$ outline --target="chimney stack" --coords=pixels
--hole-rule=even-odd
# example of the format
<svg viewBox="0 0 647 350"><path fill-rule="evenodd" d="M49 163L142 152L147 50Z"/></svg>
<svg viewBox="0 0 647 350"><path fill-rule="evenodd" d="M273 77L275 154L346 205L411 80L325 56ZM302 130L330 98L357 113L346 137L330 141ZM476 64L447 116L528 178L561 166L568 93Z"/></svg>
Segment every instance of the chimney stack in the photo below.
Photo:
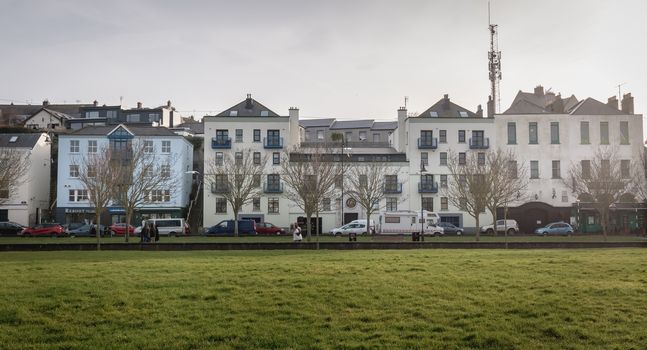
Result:
<svg viewBox="0 0 647 350"><path fill-rule="evenodd" d="M609 97L608 100L607 105L615 109L618 109L618 100L616 95Z"/></svg>
<svg viewBox="0 0 647 350"><path fill-rule="evenodd" d="M634 114L634 103L633 98L630 93L626 93L628 94L623 94L623 97L621 103L622 111L628 114Z"/></svg>
<svg viewBox="0 0 647 350"><path fill-rule="evenodd" d="M479 104L477 107L477 109L476 113L478 117L482 118L483 116L483 112L482 105Z"/></svg>
<svg viewBox="0 0 647 350"><path fill-rule="evenodd" d="M141 102L137 102L137 109L141 109L142 107L142 103Z"/></svg>
<svg viewBox="0 0 647 350"><path fill-rule="evenodd" d="M494 115L494 102L492 98L492 96L488 96L487 109L487 116L488 118L492 118Z"/></svg>
<svg viewBox="0 0 647 350"><path fill-rule="evenodd" d="M44 106L48 106L49 105L49 101L47 99L43 101L42 104Z"/></svg>
<svg viewBox="0 0 647 350"><path fill-rule="evenodd" d="M172 105L170 100L168 100L167 103L167 108L171 108Z"/></svg>
<svg viewBox="0 0 647 350"><path fill-rule="evenodd" d="M444 94L443 102L442 105L444 110L449 110L450 106L450 101L449 96L448 94Z"/></svg>
<svg viewBox="0 0 647 350"><path fill-rule="evenodd" d="M252 109L253 107L253 101L251 95L252 94L247 94L246 103L246 109Z"/></svg>
<svg viewBox="0 0 647 350"><path fill-rule="evenodd" d="M559 114L564 113L564 106L563 101L561 97L561 94L558 94L553 102L550 106L550 111L554 113Z"/></svg>
<svg viewBox="0 0 647 350"><path fill-rule="evenodd" d="M534 88L534 95L539 96L543 96L544 94L544 90L543 86L539 85Z"/></svg>

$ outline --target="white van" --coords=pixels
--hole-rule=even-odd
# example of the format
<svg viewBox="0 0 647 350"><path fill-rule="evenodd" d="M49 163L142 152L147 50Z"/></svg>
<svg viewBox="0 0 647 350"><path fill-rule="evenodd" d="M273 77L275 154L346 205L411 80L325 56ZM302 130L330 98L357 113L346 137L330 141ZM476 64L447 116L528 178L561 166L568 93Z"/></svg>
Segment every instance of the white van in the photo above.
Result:
<svg viewBox="0 0 647 350"><path fill-rule="evenodd" d="M365 225L367 224L367 220L365 219L357 219L359 220L354 220L347 224L361 224ZM370 221L370 229L374 230L376 229L375 222L372 218Z"/></svg>
<svg viewBox="0 0 647 350"><path fill-rule="evenodd" d="M145 224L152 223L158 227L159 233L160 235L177 236L185 235L189 232L185 224L185 220L182 218L172 218L168 219L149 219L145 220ZM135 234L139 234L143 228L141 226L136 228Z"/></svg>
<svg viewBox="0 0 647 350"><path fill-rule="evenodd" d="M406 210L404 211L396 211L384 212L380 214L380 234L411 234L415 232L421 232L421 226L424 226L424 235L444 235L444 229L436 225L438 214L425 211L422 212L425 219L424 225L420 219L420 212Z"/></svg>

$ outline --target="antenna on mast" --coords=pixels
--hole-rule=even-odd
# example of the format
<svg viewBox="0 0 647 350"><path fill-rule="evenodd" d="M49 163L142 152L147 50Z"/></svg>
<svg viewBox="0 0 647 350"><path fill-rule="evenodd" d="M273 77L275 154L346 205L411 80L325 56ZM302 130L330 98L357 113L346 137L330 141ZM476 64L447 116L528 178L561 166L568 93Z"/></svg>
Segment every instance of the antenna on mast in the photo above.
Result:
<svg viewBox="0 0 647 350"><path fill-rule="evenodd" d="M501 53L498 49L498 25L495 24L491 24L490 17L490 3L488 0L488 27L490 34L490 50L488 54L489 65L489 77L491 90L488 105L488 117L491 117L500 110L500 106L499 82L502 78L501 69Z"/></svg>
<svg viewBox="0 0 647 350"><path fill-rule="evenodd" d="M627 83L625 82L622 83L618 85L617 84L618 92L618 101L621 101L622 100L621 87Z"/></svg>
<svg viewBox="0 0 647 350"><path fill-rule="evenodd" d="M405 109L407 108L408 98L409 100L408 96L404 96L404 105Z"/></svg>

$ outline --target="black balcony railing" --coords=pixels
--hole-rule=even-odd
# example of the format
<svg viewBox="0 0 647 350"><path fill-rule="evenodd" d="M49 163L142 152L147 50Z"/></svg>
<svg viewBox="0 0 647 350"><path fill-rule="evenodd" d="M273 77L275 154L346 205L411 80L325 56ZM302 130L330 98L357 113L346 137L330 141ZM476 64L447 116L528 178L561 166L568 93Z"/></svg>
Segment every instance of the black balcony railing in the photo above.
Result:
<svg viewBox="0 0 647 350"><path fill-rule="evenodd" d="M400 182L386 182L383 186L383 193L388 194L397 194L402 193L402 183Z"/></svg>
<svg viewBox="0 0 647 350"><path fill-rule="evenodd" d="M263 187L264 193L283 193L283 184L281 183L265 183Z"/></svg>
<svg viewBox="0 0 647 350"><path fill-rule="evenodd" d="M212 149L230 149L231 147L231 138L229 137L215 137L213 138L212 139Z"/></svg>
<svg viewBox="0 0 647 350"><path fill-rule="evenodd" d="M269 137L263 139L264 148L269 149L279 149L283 148L283 138L281 137Z"/></svg>
<svg viewBox="0 0 647 350"><path fill-rule="evenodd" d="M476 139L470 138L469 141L469 145L470 149L488 149L489 147L489 138L480 138Z"/></svg>
<svg viewBox="0 0 647 350"><path fill-rule="evenodd" d="M229 193L229 188L227 184L225 183L212 183L211 186L211 192L215 194Z"/></svg>
<svg viewBox="0 0 647 350"><path fill-rule="evenodd" d="M437 138L418 138L418 148L421 149L437 149L438 147L438 142Z"/></svg>
<svg viewBox="0 0 647 350"><path fill-rule="evenodd" d="M425 182L419 182L418 187L418 192L421 193L437 193L438 191L438 183L436 182L427 181Z"/></svg>

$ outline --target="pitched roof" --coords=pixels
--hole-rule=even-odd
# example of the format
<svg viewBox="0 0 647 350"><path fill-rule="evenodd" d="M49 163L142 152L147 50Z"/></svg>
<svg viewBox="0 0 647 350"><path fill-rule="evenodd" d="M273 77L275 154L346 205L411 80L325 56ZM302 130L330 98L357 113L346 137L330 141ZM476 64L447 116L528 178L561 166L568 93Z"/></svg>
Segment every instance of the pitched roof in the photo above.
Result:
<svg viewBox="0 0 647 350"><path fill-rule="evenodd" d="M359 120L343 121L339 121L335 120L333 124L330 127L331 130L340 129L350 129L367 128L371 128L374 122L371 118L370 120Z"/></svg>
<svg viewBox="0 0 647 350"><path fill-rule="evenodd" d="M335 118L326 118L322 119L301 119L299 120L299 124L300 126L305 128L312 127L330 127L335 120Z"/></svg>
<svg viewBox="0 0 647 350"><path fill-rule="evenodd" d="M570 112L571 115L610 115L627 114L627 113L612 107L606 104L589 97L577 104L573 108Z"/></svg>
<svg viewBox="0 0 647 350"><path fill-rule="evenodd" d="M204 123L203 123L199 121L188 121L183 123L176 126L175 128L184 128L188 129L194 134L204 134Z"/></svg>
<svg viewBox="0 0 647 350"><path fill-rule="evenodd" d="M374 130L394 130L398 128L398 122L396 121L389 121L387 122L374 122L374 123L371 129Z"/></svg>
<svg viewBox="0 0 647 350"><path fill-rule="evenodd" d="M222 112L216 115L216 117L279 117L279 115L252 98L250 93L248 94L246 99Z"/></svg>
<svg viewBox="0 0 647 350"><path fill-rule="evenodd" d="M163 127L142 126L138 126L129 124L125 127L130 131L136 136L179 136L167 128ZM80 135L92 135L103 136L107 135L116 128L113 124L109 126L87 126L83 128L67 134L71 136Z"/></svg>
<svg viewBox="0 0 647 350"><path fill-rule="evenodd" d="M25 105L5 104L0 105L0 109L3 115L25 115L29 116L34 114L44 107L48 109L67 114L74 117L80 115L80 108L93 106L93 104L58 104L36 105Z"/></svg>
<svg viewBox="0 0 647 350"><path fill-rule="evenodd" d="M428 109L422 113L416 117L443 118L482 118L482 117L473 112L450 101L449 97L447 94L437 102Z"/></svg>
<svg viewBox="0 0 647 350"><path fill-rule="evenodd" d="M42 134L40 133L15 133L13 134L0 134L0 148L33 148L40 138ZM14 136L15 138L14 142L10 142Z"/></svg>
<svg viewBox="0 0 647 350"><path fill-rule="evenodd" d="M519 91L511 105L503 114L560 114L583 115L611 115L628 114L620 110L609 105L589 97L579 102L573 94L567 98L561 98L561 96L553 93L544 93L543 88L539 85L533 93Z"/></svg>

